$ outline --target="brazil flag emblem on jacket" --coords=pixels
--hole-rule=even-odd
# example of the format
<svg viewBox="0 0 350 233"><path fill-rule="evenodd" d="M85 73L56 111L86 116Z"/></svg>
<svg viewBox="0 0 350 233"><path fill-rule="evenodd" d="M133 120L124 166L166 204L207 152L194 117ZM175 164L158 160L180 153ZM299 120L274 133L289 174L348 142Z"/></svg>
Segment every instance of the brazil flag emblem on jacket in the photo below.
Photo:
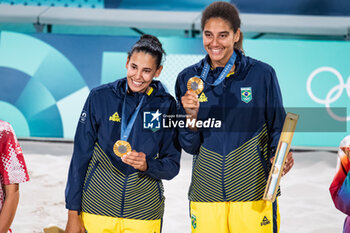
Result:
<svg viewBox="0 0 350 233"><path fill-rule="evenodd" d="M251 87L242 87L241 90L241 100L246 103L249 103L252 99L252 92Z"/></svg>

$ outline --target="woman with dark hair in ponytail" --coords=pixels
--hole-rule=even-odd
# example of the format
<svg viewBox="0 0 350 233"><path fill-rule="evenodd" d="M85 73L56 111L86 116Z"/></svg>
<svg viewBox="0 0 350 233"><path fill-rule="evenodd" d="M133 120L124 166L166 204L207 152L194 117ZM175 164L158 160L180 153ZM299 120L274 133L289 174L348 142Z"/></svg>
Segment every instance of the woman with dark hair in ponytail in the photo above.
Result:
<svg viewBox="0 0 350 233"><path fill-rule="evenodd" d="M243 38L240 28L241 24L238 11L235 6L227 2L214 2L205 9L202 14L201 24L204 47L208 55L198 63L184 69L178 76L175 89L178 102L180 114L186 114L188 122L197 122L212 119L221 120L221 124L215 124L213 128L200 129L201 124L188 124L189 128L179 129L179 141L182 148L187 152L194 155L191 186L189 191L190 209L192 232L205 233L231 233L235 232L244 233L270 233L279 231L279 214L277 201L273 203L262 200L271 166L271 162L275 152L286 114L283 107L281 93L274 69L267 64L246 56L243 52L242 42ZM287 173L293 165L293 154L289 152L283 173Z"/></svg>
<svg viewBox="0 0 350 233"><path fill-rule="evenodd" d="M162 67L161 63L164 53L161 43L156 37L149 35L144 35L135 44L129 53L126 61L127 77L98 87L91 90L84 107L77 128L74 143L74 150L69 170L66 192L66 206L68 210L67 233L84 232L94 233L111 232L120 233L124 232L133 233L160 233L164 208L164 201L162 179L171 179L179 173L180 148L176 144L177 140L173 129L161 129L160 124L161 114L174 114L176 110L176 103L174 98L166 92L161 83L153 79L161 74Z"/></svg>

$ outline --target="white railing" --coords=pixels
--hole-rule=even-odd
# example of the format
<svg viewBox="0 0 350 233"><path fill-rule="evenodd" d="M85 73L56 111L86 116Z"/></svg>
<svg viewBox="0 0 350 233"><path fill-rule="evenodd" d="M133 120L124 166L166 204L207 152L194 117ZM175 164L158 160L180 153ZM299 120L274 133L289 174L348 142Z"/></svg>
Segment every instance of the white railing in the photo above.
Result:
<svg viewBox="0 0 350 233"><path fill-rule="evenodd" d="M63 7L31 6L10 5L0 4L0 22L25 23L32 23L38 25L65 25L88 26L108 26L138 28L169 29L175 29L188 30L193 32L200 31L200 24L201 12L170 11L108 9L75 8ZM241 13L242 32L269 33L332 36L341 36L348 39L350 38L350 17L324 16L277 15L259 14L245 14Z"/></svg>

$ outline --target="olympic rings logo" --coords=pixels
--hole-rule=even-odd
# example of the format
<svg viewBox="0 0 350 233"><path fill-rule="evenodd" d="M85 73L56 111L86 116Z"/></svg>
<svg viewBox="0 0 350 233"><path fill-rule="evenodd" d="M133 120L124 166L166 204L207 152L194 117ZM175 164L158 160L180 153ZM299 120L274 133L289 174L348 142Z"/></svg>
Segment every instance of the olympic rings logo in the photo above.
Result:
<svg viewBox="0 0 350 233"><path fill-rule="evenodd" d="M331 110L330 105L339 99L345 89L349 98L350 98L350 75L348 78L346 83L345 84L342 75L335 69L331 67L320 67L313 71L309 76L307 82L307 91L312 100L313 100L317 103L322 104L324 104L329 115L334 119L340 121L350 121L350 116L344 117L339 116L337 115ZM312 91L311 88L311 84L313 79L321 72L329 72L333 74L338 79L339 83L339 84L330 89L330 90L327 94L325 99L321 99L315 96ZM332 94L336 93L334 96Z"/></svg>

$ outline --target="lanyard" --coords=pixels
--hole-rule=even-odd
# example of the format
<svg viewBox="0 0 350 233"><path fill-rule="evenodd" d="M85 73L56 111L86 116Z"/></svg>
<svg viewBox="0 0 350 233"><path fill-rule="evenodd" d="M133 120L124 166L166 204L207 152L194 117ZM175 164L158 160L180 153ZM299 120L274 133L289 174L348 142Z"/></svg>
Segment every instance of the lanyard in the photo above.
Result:
<svg viewBox="0 0 350 233"><path fill-rule="evenodd" d="M126 82L126 90L124 99L123 104L122 110L121 129L121 137L120 135L121 140L127 141L130 134L132 128L136 119L140 109L145 97L145 95L142 96L141 100L138 105L131 117L130 121L127 124L126 121L125 111L127 92L128 86Z"/></svg>
<svg viewBox="0 0 350 233"><path fill-rule="evenodd" d="M233 53L228 62L225 66L224 68L217 79L216 79L214 83L210 83L206 82L207 76L209 72L210 66L207 60L208 59L205 59L205 63L200 77L206 84L213 86L218 86L225 78L233 66L237 56L234 50Z"/></svg>

